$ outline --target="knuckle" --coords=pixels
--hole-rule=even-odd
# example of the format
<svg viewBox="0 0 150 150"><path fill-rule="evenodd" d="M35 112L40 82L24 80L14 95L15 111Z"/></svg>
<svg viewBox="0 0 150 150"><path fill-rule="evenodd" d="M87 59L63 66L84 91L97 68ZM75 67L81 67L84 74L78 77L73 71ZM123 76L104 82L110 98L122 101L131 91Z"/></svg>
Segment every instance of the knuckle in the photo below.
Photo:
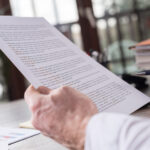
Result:
<svg viewBox="0 0 150 150"><path fill-rule="evenodd" d="M32 112L36 112L41 106L41 105L40 101L36 101L38 102L35 102L30 105L30 109L31 107Z"/></svg>
<svg viewBox="0 0 150 150"><path fill-rule="evenodd" d="M55 99L56 95L55 97L56 94L50 94L49 97L50 101L51 100Z"/></svg>
<svg viewBox="0 0 150 150"><path fill-rule="evenodd" d="M71 88L68 86L62 86L61 88L60 86L60 91L63 91L64 92L69 90Z"/></svg>
<svg viewBox="0 0 150 150"><path fill-rule="evenodd" d="M57 97L59 96L59 94L55 95L57 94L51 94L50 96L49 94L49 99L54 103L55 103L59 100L58 99Z"/></svg>

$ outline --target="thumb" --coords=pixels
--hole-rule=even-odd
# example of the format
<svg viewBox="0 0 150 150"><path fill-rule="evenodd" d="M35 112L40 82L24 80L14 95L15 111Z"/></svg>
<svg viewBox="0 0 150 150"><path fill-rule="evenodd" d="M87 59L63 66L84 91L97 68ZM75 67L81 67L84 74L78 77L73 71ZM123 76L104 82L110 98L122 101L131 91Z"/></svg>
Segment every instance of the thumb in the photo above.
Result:
<svg viewBox="0 0 150 150"><path fill-rule="evenodd" d="M32 100L30 99L34 100L39 98L39 96L40 98L42 94L35 89L31 84L27 89L24 95L25 100L28 104L28 101Z"/></svg>
<svg viewBox="0 0 150 150"><path fill-rule="evenodd" d="M48 88L43 86L40 86L37 90L38 92L42 94L47 95L51 92L51 89Z"/></svg>

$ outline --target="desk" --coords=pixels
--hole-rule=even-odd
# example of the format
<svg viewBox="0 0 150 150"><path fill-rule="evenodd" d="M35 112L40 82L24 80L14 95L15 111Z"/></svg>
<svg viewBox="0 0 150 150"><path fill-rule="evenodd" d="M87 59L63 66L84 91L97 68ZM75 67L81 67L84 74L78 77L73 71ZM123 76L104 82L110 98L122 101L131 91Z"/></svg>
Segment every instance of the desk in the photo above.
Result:
<svg viewBox="0 0 150 150"><path fill-rule="evenodd" d="M20 122L24 122L28 120L29 120L31 115L25 102L23 101L25 100L22 100L13 102L0 103L0 126L5 127L18 127L18 126ZM35 136L25 140L12 145L9 148L9 150L68 150L51 139L44 136L40 134L40 135Z"/></svg>
<svg viewBox="0 0 150 150"><path fill-rule="evenodd" d="M31 115L25 102L23 101L25 100L20 100L20 101L1 103L0 104L0 126L5 127L18 127L19 123L22 122L29 120ZM10 146L9 150L68 150L51 139L44 136L40 134L40 135L35 136L25 140L17 143ZM135 112L133 115L139 116L150 117L150 108L146 107L147 108L143 108Z"/></svg>

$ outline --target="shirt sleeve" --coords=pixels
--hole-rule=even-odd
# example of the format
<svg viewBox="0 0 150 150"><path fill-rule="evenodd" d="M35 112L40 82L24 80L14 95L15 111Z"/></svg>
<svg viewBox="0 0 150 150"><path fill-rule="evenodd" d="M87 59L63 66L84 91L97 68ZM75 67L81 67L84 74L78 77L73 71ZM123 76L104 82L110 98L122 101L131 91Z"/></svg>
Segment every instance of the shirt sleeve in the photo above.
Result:
<svg viewBox="0 0 150 150"><path fill-rule="evenodd" d="M89 122L86 131L85 150L149 150L150 148L150 121L149 119L133 117L134 116L127 116L119 114L100 113L102 114L95 115Z"/></svg>

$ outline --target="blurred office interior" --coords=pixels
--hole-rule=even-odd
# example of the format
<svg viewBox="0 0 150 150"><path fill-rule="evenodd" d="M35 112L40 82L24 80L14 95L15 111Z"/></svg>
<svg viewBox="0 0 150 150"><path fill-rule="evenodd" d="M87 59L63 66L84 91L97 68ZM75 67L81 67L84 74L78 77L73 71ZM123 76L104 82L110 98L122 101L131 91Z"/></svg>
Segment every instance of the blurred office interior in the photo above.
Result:
<svg viewBox="0 0 150 150"><path fill-rule="evenodd" d="M87 53L90 54L91 51L96 51L99 55L98 62L102 64L117 75L120 75L124 73L131 73L136 71L139 69L136 67L134 53L135 52L128 50L128 47L135 44L140 41L146 39L150 37L150 0L83 0L0 0L0 15L10 15L24 17L42 17L46 18L49 22L57 28L66 36L76 44L83 50ZM25 89L27 85L26 81L23 77L19 72L1 52L0 54L0 100L13 100L22 98Z"/></svg>

